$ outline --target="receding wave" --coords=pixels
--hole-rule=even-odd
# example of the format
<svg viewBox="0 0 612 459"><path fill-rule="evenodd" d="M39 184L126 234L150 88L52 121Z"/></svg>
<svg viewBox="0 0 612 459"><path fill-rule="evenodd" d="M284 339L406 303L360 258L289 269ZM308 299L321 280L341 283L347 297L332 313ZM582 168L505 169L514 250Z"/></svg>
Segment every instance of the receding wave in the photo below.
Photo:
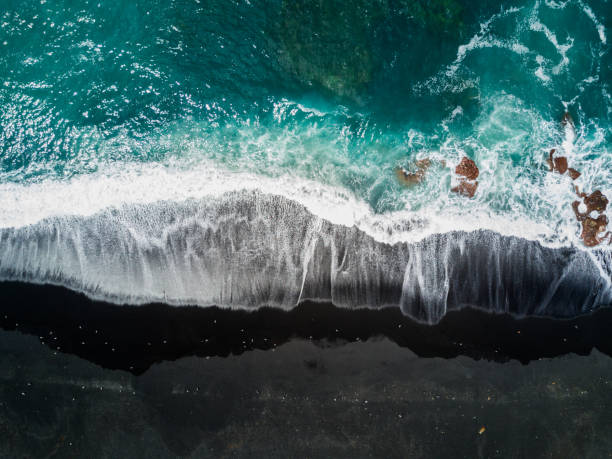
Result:
<svg viewBox="0 0 612 459"><path fill-rule="evenodd" d="M572 317L612 303L609 273L612 265L609 252L546 247L537 242L484 230L437 233L413 242L398 241L391 243L379 240L357 226L333 222L314 213L307 207L285 196L246 190L225 192L211 196L177 202L135 203L106 208L88 215L54 215L25 226L0 228L0 279L60 284L112 302L138 304L154 301L242 308L255 308L266 305L289 309L304 300L326 300L346 308L399 306L405 314L423 322L436 323L448 311L470 305L494 312L537 316Z"/></svg>

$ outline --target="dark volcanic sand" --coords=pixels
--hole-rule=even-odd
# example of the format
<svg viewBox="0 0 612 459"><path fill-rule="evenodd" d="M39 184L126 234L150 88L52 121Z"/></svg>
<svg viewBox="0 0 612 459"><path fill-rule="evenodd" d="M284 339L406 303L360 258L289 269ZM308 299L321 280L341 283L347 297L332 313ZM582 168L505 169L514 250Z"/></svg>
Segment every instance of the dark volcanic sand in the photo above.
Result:
<svg viewBox="0 0 612 459"><path fill-rule="evenodd" d="M155 305L143 307L118 307L88 300L66 289L4 282L0 287L0 322L6 331L0 332L0 456L5 457L578 457L608 457L612 452L610 386L612 379L612 360L593 347L610 354L611 310L569 321L542 319L519 320L468 310L450 315L435 328L416 324L392 309L383 311L347 311L320 304L304 304L291 313L269 310L252 313ZM579 357L572 352L590 353Z"/></svg>

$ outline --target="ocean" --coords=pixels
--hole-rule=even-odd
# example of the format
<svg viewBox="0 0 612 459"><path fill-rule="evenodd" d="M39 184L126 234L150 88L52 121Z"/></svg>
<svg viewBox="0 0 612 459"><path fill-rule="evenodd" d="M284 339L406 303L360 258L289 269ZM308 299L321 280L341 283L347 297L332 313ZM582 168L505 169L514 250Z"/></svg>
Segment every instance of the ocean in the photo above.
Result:
<svg viewBox="0 0 612 459"><path fill-rule="evenodd" d="M471 302L502 313L515 310L516 285L502 280L529 268L547 283L559 284L539 301L515 312L570 316L611 302L609 244L586 249L571 203L576 199L575 189L612 195L610 52L607 34L608 2L433 2L365 0L358 2L243 2L4 2L0 28L1 108L0 208L0 278L59 284L114 302L216 305L251 308L267 304L288 308L305 299L322 299L346 306L401 305L405 313L432 323L470 298L450 299L457 282L470 285L473 297L485 282L490 293ZM464 156L474 160L480 171L477 193L470 199L452 191L458 176L452 171ZM548 170L546 160L555 147L581 175L576 181ZM396 177L395 168L409 170L426 158L431 164L420 184L405 188ZM586 278L585 298L572 299L574 306L551 304L566 297L565 284ZM470 264L474 253L487 252L460 281L452 273L454 259ZM432 311L411 310L410 303L430 303ZM574 125L564 127L561 122L567 111ZM551 275L549 264L561 267Z"/></svg>

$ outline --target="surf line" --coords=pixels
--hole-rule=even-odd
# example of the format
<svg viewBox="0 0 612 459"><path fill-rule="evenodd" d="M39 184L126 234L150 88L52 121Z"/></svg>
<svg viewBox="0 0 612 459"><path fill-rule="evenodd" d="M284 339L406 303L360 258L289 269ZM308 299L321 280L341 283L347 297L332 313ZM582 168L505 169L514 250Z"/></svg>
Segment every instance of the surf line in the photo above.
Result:
<svg viewBox="0 0 612 459"><path fill-rule="evenodd" d="M571 205L577 220L583 228L580 237L586 247L595 247L607 241L609 245L612 244L612 231L606 231L609 222L605 212L609 202L606 196L599 190L595 190L589 194L581 191L574 185L575 194L583 201L575 200ZM479 171L475 162L466 156L464 156L454 170L458 180L458 185L452 188L451 191L472 199L477 192ZM412 187L418 185L424 181L427 171L433 163L428 157L414 162L412 169L408 170L401 166L395 167L395 174L399 183L406 187ZM552 148L546 161L550 172L556 172L563 176L567 173L572 180L576 180L582 175L580 171L569 166L567 156L556 156L556 149ZM571 114L566 111L562 117L561 124L565 133L564 147L566 151L576 137L575 125ZM440 161L442 167L446 167L446 161Z"/></svg>

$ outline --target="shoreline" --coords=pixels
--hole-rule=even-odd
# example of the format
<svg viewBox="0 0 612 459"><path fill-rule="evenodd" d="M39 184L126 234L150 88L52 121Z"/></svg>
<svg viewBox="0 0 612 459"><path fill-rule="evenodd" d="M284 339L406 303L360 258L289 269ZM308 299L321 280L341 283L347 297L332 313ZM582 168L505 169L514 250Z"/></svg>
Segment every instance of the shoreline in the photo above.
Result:
<svg viewBox="0 0 612 459"><path fill-rule="evenodd" d="M344 308L400 306L403 313L423 322L436 323L448 311L472 305L495 312L526 316L576 317L600 306L612 304L612 291L608 269L612 261L606 251L589 252L573 247L554 249L523 238L506 236L489 230L466 232L437 233L417 243L388 244L379 241L354 226L337 225L315 216L304 207L288 199L266 195L241 193L210 202L194 201L174 206L167 203L120 209L110 208L94 216L53 218L24 228L0 229L0 280L62 285L85 293L90 297L118 304L143 304L161 302L170 304L253 308L267 305L288 309L304 300L324 300Z"/></svg>
<svg viewBox="0 0 612 459"><path fill-rule="evenodd" d="M386 338L400 347L409 349L420 357L454 358L463 355L477 360L482 359L498 362L517 360L525 364L535 360L573 353L587 356L593 349L612 356L612 308L602 308L590 314L570 319L559 319L536 317L521 318L469 308L448 312L436 326L423 324L404 316L399 308L367 309L345 309L323 302L304 302L289 311L267 307L252 311L222 309L217 307L171 306L159 303L137 306L120 306L90 299L82 294L63 287L15 282L0 282L0 327L5 330L17 330L23 333L38 336L40 341L55 350L76 355L105 368L125 370L137 375L145 372L154 364L187 356L207 357L237 355L254 350L273 350L278 346L296 339L310 340L321 348L339 346L346 343Z"/></svg>

